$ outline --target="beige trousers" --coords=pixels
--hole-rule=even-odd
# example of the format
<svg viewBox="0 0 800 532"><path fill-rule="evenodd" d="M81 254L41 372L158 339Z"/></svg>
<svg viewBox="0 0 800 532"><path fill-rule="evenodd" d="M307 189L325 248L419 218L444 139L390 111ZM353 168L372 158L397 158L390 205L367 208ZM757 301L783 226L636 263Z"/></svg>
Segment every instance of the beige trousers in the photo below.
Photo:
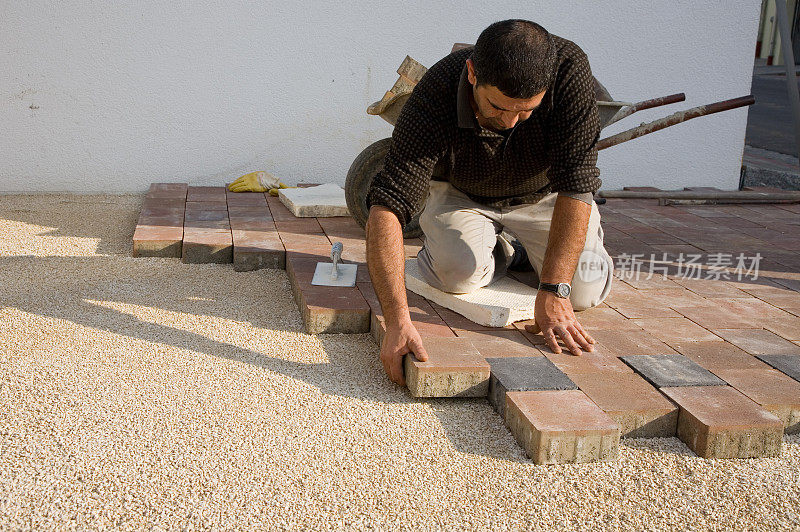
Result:
<svg viewBox="0 0 800 532"><path fill-rule="evenodd" d="M510 239L516 237L525 247L530 261L537 273L541 272L548 240L550 226L557 194L549 194L537 203L496 209L478 204L446 182L432 181L426 205L420 217L420 225L424 233L424 246L417 256L422 275L428 283L441 290L453 293L467 293L484 286L503 276L513 255ZM613 262L603 245L603 233L598 209L593 201L587 231L585 245L571 283L572 289L570 300L575 310L583 310L600 304L609 293L613 275Z"/></svg>

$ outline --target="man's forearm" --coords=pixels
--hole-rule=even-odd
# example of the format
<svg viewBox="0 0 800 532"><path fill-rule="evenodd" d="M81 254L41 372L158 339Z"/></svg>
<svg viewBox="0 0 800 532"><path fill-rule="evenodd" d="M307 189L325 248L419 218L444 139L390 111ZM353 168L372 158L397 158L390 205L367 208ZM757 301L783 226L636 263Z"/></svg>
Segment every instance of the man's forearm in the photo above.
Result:
<svg viewBox="0 0 800 532"><path fill-rule="evenodd" d="M370 210L366 231L367 261L369 271L373 286L380 302L387 325L410 321L404 278L405 252L401 225L396 215L386 207L380 206L373 206Z"/></svg>
<svg viewBox="0 0 800 532"><path fill-rule="evenodd" d="M540 280L547 283L570 283L575 272L580 255L584 247L589 219L591 212L591 206L582 201L566 196L558 196L555 205Z"/></svg>

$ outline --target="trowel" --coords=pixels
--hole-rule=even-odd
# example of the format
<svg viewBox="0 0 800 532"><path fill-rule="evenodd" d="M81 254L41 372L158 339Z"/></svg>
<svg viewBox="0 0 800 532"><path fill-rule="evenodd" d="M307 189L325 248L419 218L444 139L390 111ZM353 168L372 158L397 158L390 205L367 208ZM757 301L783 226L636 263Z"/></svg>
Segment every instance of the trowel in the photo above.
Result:
<svg viewBox="0 0 800 532"><path fill-rule="evenodd" d="M357 264L341 264L341 257L344 245L340 242L335 242L332 246L331 253L332 263L327 263L319 262L316 267L315 273L311 283L312 285L323 286L336 286L351 287L355 286L357 271Z"/></svg>

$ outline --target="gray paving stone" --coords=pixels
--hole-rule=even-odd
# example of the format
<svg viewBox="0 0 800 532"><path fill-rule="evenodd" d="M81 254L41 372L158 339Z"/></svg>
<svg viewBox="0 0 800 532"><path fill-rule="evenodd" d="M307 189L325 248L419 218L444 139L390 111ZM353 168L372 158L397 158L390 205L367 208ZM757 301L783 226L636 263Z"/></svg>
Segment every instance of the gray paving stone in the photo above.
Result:
<svg viewBox="0 0 800 532"><path fill-rule="evenodd" d="M800 382L800 355L756 355L759 359L785 374L795 380Z"/></svg>
<svg viewBox="0 0 800 532"><path fill-rule="evenodd" d="M665 355L636 355L620 357L622 360L653 385L659 388L668 387L693 386L716 386L727 384L712 373L685 356L681 355L663 354Z"/></svg>
<svg viewBox="0 0 800 532"><path fill-rule="evenodd" d="M519 357L487 358L486 361L490 364L491 372L489 387L489 401L501 416L505 416L506 392L519 391L574 390L578 389L576 384L547 358L540 356L534 357Z"/></svg>

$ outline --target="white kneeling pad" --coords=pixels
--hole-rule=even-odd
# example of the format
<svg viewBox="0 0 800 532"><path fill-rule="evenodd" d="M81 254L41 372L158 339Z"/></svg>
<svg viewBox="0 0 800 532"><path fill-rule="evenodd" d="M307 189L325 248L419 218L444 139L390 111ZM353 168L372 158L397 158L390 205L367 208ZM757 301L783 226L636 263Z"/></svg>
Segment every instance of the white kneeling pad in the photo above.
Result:
<svg viewBox="0 0 800 532"><path fill-rule="evenodd" d="M534 307L537 290L508 276L504 277L489 285L468 294L455 294L444 292L429 285L422 277L416 258L406 260L405 267L405 281L408 289L440 305L456 312L476 323L490 327L503 327L517 321L534 318Z"/></svg>

